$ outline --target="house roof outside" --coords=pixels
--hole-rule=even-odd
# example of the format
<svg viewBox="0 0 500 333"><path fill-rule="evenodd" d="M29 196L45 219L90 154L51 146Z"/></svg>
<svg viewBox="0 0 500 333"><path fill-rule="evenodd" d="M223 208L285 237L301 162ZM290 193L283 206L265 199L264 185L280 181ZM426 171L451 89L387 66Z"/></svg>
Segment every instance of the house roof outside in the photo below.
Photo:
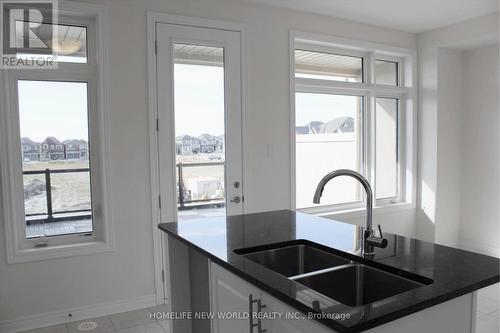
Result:
<svg viewBox="0 0 500 333"><path fill-rule="evenodd" d="M39 143L32 141L30 138L26 137L22 137L21 140L21 144L23 145L27 145L38 146L39 144Z"/></svg>
<svg viewBox="0 0 500 333"><path fill-rule="evenodd" d="M321 125L320 125L319 129L317 133L326 133L349 132L354 132L354 119L351 117L339 117L341 118L336 118L328 122Z"/></svg>
<svg viewBox="0 0 500 333"><path fill-rule="evenodd" d="M318 133L321 127L324 123L320 121L312 121L306 124L306 125L309 129L310 133Z"/></svg>
<svg viewBox="0 0 500 333"><path fill-rule="evenodd" d="M76 145L87 144L87 141L86 141L82 139L71 139L65 140L62 142L56 138L52 136L48 136L42 143L48 144L71 145L71 144ZM32 140L28 137L22 137L21 139L21 143L22 145L26 145L39 146L41 143L36 142Z"/></svg>
<svg viewBox="0 0 500 333"><path fill-rule="evenodd" d="M296 126L296 134L312 134L319 133L320 126L324 124L324 123L320 121L311 121L306 124L302 126Z"/></svg>
<svg viewBox="0 0 500 333"><path fill-rule="evenodd" d="M296 126L295 130L296 134L309 134L309 127L305 126Z"/></svg>
<svg viewBox="0 0 500 333"><path fill-rule="evenodd" d="M351 117L339 117L324 123L320 121L312 121L303 126L296 126L296 134L321 134L343 132L354 132L354 119Z"/></svg>
<svg viewBox="0 0 500 333"><path fill-rule="evenodd" d="M56 138L52 136L50 136L46 138L42 143L45 144L49 144L62 145L63 143L61 142Z"/></svg>
<svg viewBox="0 0 500 333"><path fill-rule="evenodd" d="M68 145L75 145L84 144L88 143L84 140L80 139L72 139L68 140L64 140L63 143L63 144Z"/></svg>
<svg viewBox="0 0 500 333"><path fill-rule="evenodd" d="M209 134L204 133L199 136L199 139L209 141L215 141L219 139L221 139L217 136L216 136Z"/></svg>
<svg viewBox="0 0 500 333"><path fill-rule="evenodd" d="M198 138L185 134L179 136L178 137L177 135L176 140L194 140L192 139L198 140Z"/></svg>

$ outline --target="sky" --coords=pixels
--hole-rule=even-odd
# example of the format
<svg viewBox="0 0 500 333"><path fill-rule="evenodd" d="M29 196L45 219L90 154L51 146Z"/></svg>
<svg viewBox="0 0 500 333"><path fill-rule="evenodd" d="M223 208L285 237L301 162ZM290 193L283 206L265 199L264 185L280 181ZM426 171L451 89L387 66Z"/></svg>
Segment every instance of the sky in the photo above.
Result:
<svg viewBox="0 0 500 333"><path fill-rule="evenodd" d="M81 139L88 140L87 84L78 82L22 81L18 83L21 137L28 137L37 142L41 142L48 136L53 136L62 141L68 139ZM198 136L204 133L215 135L224 134L224 71L222 67L175 64L174 69L175 83L174 87L175 95L175 123L176 136L184 134ZM304 125L313 120L326 122L338 117L349 116L355 118L356 104L359 98L352 96L300 93L296 93L296 125Z"/></svg>
<svg viewBox="0 0 500 333"><path fill-rule="evenodd" d="M318 121L327 122L336 118L349 116L356 119L356 106L359 101L359 97L355 96L343 95L300 93L296 93L296 103L295 107L296 111L296 126L303 126L312 121Z"/></svg>
<svg viewBox="0 0 500 333"><path fill-rule="evenodd" d="M28 137L37 142L42 142L47 136L53 136L62 141L68 139L81 139L88 140L87 97L87 83L71 82L27 81L19 81L18 87L21 137ZM176 135L186 134L198 136L204 133L215 135L224 134L224 72L222 67L175 64L175 109Z"/></svg>
<svg viewBox="0 0 500 333"><path fill-rule="evenodd" d="M28 137L36 142L42 142L47 136L53 136L61 141L69 139L82 139L88 141L87 83L78 82L61 82L39 81L30 81L20 80L18 84L20 127L21 137Z"/></svg>
<svg viewBox="0 0 500 333"><path fill-rule="evenodd" d="M175 64L174 68L175 116L175 126L176 136L187 134L195 136L206 133L213 135L219 135L224 134L224 72L223 67L191 65L183 64Z"/></svg>
<svg viewBox="0 0 500 333"><path fill-rule="evenodd" d="M224 73L222 67L215 67L179 64L175 64L175 110L176 136L186 134L197 136L204 133L216 135L223 134L224 130ZM356 119L356 104L359 103L359 98L354 96L321 94L297 93L296 100L296 125L303 125L313 120L327 122L338 117L350 116Z"/></svg>

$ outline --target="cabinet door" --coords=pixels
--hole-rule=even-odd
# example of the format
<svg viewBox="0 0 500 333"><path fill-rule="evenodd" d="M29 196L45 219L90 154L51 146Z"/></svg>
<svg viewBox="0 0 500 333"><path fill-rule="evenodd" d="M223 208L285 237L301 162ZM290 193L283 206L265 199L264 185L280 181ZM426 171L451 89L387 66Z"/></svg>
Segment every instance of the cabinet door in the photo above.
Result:
<svg viewBox="0 0 500 333"><path fill-rule="evenodd" d="M262 321L262 329L266 329L268 333L308 333L312 332L317 333L333 333L336 331L325 327L318 323L301 317L301 313L264 292L262 292L262 304L265 305L264 311L270 316ZM276 317L276 314L280 314L282 318Z"/></svg>
<svg viewBox="0 0 500 333"><path fill-rule="evenodd" d="M253 298L258 299L261 295L261 291L250 284L239 278L225 269L211 262L211 288L210 292L211 302L211 310L214 315L212 322L212 333L251 333L249 319L237 319L239 318L226 319L219 317L231 313L235 313L243 315L249 313L249 297L251 294Z"/></svg>

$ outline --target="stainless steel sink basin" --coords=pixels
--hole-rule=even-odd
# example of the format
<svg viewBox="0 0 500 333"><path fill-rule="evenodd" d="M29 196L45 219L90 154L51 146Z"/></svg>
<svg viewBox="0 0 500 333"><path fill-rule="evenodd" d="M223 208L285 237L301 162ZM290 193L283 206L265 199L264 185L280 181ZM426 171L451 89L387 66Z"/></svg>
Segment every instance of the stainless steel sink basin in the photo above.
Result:
<svg viewBox="0 0 500 333"><path fill-rule="evenodd" d="M344 267L319 274L294 279L295 281L337 301L350 306L359 306L371 303L401 293L423 286L424 284L402 277L398 276L361 264L351 264Z"/></svg>
<svg viewBox="0 0 500 333"><path fill-rule="evenodd" d="M323 251L308 245L302 244L298 244L246 253L244 250L234 251L248 259L285 276L290 277L300 275L306 273L346 264L351 262L344 258Z"/></svg>
<svg viewBox="0 0 500 333"><path fill-rule="evenodd" d="M332 299L349 306L361 306L433 283L431 279L373 261L368 261L363 258L305 240L293 241L240 249L233 251L245 258L263 266Z"/></svg>

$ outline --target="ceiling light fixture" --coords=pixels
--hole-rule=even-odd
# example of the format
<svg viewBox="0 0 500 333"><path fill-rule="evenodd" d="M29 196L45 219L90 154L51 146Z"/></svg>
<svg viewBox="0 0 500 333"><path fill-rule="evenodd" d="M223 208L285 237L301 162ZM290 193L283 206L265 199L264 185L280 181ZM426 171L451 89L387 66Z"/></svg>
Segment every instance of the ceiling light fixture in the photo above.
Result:
<svg viewBox="0 0 500 333"><path fill-rule="evenodd" d="M81 48L82 44L80 40L74 39L65 39L63 40L57 40L57 41L50 44L51 49L57 54L62 55L70 55L76 53Z"/></svg>

